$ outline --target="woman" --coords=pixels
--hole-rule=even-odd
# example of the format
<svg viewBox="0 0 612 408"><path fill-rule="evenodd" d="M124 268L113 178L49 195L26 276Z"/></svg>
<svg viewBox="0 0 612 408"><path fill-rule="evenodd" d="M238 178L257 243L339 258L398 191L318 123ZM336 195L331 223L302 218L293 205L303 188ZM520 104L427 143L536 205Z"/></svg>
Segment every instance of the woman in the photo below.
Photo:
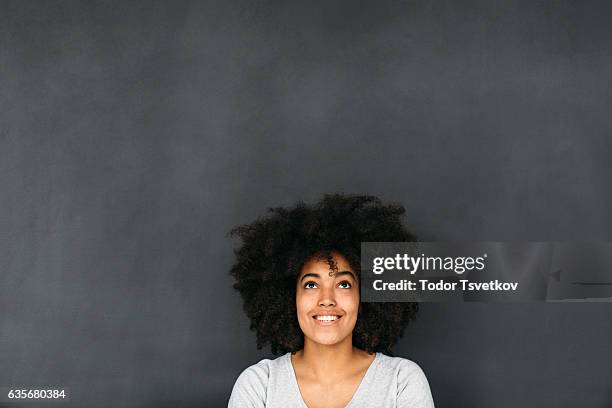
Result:
<svg viewBox="0 0 612 408"><path fill-rule="evenodd" d="M389 356L392 348L418 309L415 303L360 303L360 242L377 241L395 242L414 241L415 237L403 228L400 217L405 210L400 206L382 204L377 198L370 196L327 195L315 206L307 206L301 203L292 208L272 208L268 216L250 224L236 228L232 233L242 239L242 246L236 250L237 261L230 272L236 281L234 286L243 297L245 310L257 335L257 348L269 344L273 354L283 354L274 360L265 359L243 371L236 381L229 402L229 407L371 408L376 407L434 407L427 379L418 365L410 360Z"/></svg>

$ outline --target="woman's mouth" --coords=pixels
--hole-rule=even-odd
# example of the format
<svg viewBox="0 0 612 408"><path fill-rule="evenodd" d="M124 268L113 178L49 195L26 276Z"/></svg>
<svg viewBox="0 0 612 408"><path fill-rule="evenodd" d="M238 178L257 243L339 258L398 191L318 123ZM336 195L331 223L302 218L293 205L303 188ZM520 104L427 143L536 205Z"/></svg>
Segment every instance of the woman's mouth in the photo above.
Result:
<svg viewBox="0 0 612 408"><path fill-rule="evenodd" d="M340 320L342 316L338 315L315 315L313 317L318 324L325 326L327 326L335 324Z"/></svg>

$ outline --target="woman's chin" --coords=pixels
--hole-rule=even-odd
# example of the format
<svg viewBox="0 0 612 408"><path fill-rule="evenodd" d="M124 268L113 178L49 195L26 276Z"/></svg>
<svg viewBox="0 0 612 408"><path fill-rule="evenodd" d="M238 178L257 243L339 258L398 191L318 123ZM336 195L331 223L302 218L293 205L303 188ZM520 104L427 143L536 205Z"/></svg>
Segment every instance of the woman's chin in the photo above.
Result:
<svg viewBox="0 0 612 408"><path fill-rule="evenodd" d="M336 335L317 335L309 338L314 343L321 345L330 346L336 345L340 343L345 339L341 337Z"/></svg>

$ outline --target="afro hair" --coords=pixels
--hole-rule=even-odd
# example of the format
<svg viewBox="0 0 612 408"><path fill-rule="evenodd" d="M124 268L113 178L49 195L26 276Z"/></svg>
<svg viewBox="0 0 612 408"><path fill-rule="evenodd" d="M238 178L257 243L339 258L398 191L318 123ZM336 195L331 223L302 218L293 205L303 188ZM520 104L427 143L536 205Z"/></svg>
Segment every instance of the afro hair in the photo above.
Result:
<svg viewBox="0 0 612 408"><path fill-rule="evenodd" d="M258 219L252 223L234 228L230 234L241 239L241 245L235 251L236 259L230 273L236 281L233 286L240 294L244 302L244 309L251 322L250 328L256 332L258 350L269 344L273 354L293 353L303 348L304 336L298 323L295 303L297 278L303 265L313 257L322 257L330 263L330 268L334 268L331 252L336 251L346 258L355 272L360 276L360 254L361 242L400 242L415 241L416 237L405 229L400 220L405 211L401 205L384 205L375 196L333 194L324 196L317 204L309 206L301 202L291 208L278 207L269 209L267 216ZM353 333L353 345L370 353L377 352L392 354L392 347L402 335L405 328L418 312L418 303L368 303L361 303L360 311Z"/></svg>

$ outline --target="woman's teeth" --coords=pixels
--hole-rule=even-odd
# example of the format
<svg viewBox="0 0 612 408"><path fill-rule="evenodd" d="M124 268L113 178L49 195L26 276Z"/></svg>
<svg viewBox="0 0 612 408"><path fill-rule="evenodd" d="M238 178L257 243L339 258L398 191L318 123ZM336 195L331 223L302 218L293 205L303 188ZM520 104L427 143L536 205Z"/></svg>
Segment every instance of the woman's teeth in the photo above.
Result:
<svg viewBox="0 0 612 408"><path fill-rule="evenodd" d="M340 318L339 316L315 316L316 319L320 321L332 321L336 320Z"/></svg>

